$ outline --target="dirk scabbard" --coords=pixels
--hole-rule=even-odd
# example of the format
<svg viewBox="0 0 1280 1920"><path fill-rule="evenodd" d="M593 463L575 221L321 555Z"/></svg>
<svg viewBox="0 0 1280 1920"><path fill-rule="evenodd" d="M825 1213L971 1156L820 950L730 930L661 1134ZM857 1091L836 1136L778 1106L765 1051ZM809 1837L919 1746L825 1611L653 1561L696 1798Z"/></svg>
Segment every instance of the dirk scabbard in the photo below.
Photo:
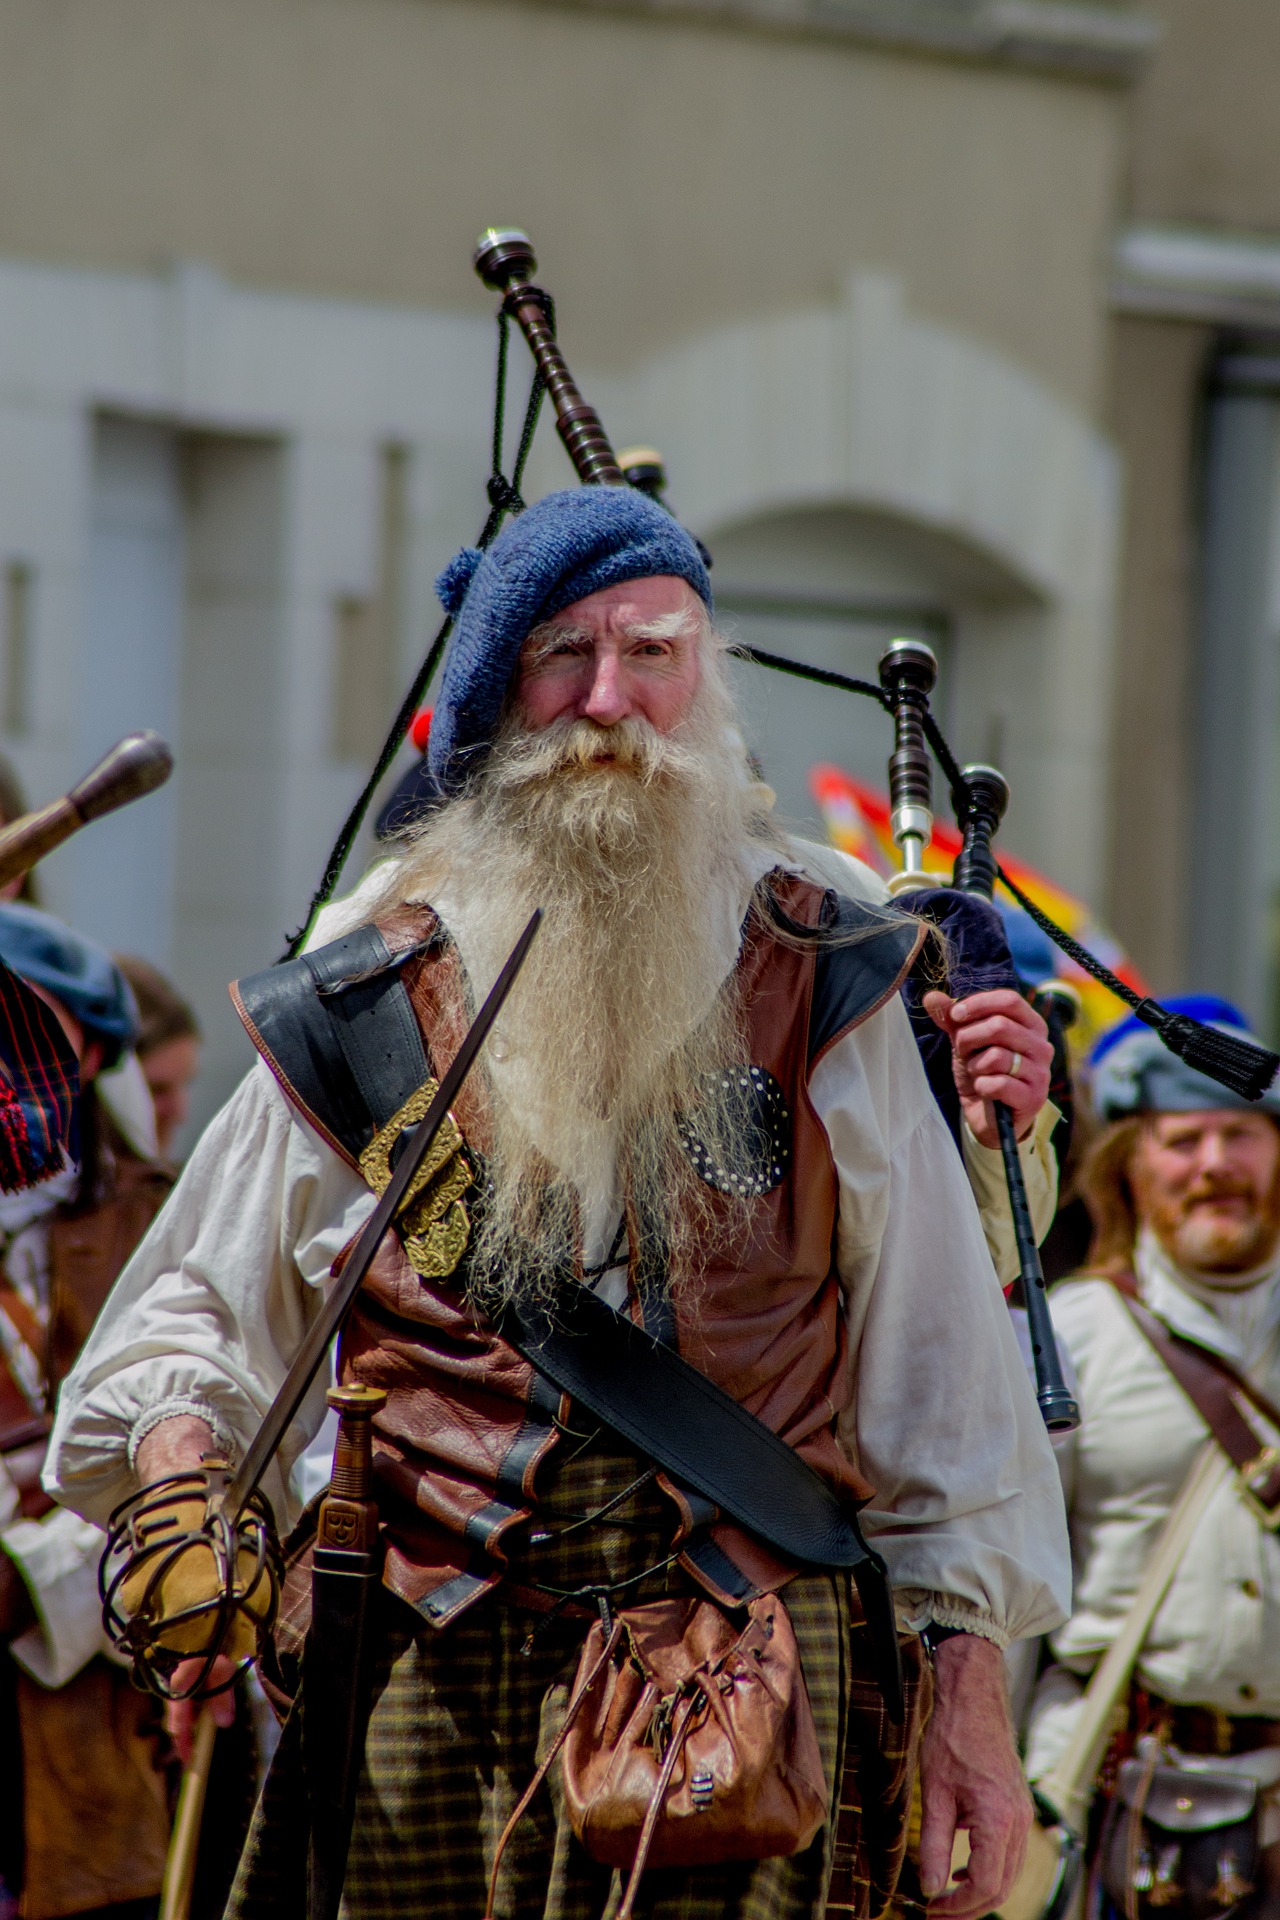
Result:
<svg viewBox="0 0 1280 1920"><path fill-rule="evenodd" d="M352 1386L330 1389L327 1399L340 1418L330 1487L319 1508L312 1574L312 1617L303 1658L303 1757L311 1827L308 1920L337 1920L344 1880L370 1695L370 1618L382 1568L372 1470L372 1421L388 1397L381 1389Z"/></svg>

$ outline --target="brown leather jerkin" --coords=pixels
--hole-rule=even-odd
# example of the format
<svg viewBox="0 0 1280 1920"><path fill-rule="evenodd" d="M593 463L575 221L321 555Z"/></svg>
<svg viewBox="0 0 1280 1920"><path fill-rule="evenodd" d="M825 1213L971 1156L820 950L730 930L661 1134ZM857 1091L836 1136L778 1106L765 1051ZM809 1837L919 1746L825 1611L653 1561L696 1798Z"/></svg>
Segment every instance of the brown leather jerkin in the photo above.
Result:
<svg viewBox="0 0 1280 1920"><path fill-rule="evenodd" d="M480 1313L457 1280L420 1278L397 1236L388 1234L352 1310L342 1341L342 1379L386 1389L389 1403L376 1422L375 1470L387 1549L385 1584L440 1626L493 1587L503 1574L503 1538L535 1508L535 1475L559 1442L555 1422L568 1406ZM790 1156L778 1184L754 1201L749 1239L709 1259L690 1303L674 1292L676 1344L684 1357L788 1443L828 1483L860 1505L873 1490L837 1442L835 1427L852 1390L835 1252L838 1180L829 1142L807 1092L815 949L777 939L759 910L751 912L736 974L746 1020L748 1058L779 1084L791 1118ZM434 1073L445 1070L461 1038L465 1000L457 951L449 940L425 946L436 919L426 908L402 910L379 925L391 951L422 947L402 973ZM788 1570L740 1528L721 1521L716 1541L761 1591L773 1590ZM777 876L774 884L785 912L802 925L817 926L825 891L795 876ZM489 1134L481 1087L473 1076L455 1113L466 1140L483 1154ZM632 1312L642 1320L643 1284L635 1266L645 1238L632 1224ZM898 988L915 948L884 991L840 1032L871 1016ZM726 1205L709 1189L713 1209Z"/></svg>

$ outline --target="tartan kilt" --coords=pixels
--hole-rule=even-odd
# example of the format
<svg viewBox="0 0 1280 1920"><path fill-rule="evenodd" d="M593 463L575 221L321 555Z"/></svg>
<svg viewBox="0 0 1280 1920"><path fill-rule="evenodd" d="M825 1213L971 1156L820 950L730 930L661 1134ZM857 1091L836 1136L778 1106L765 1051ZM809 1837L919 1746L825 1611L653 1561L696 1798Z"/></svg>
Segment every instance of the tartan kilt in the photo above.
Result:
<svg viewBox="0 0 1280 1920"><path fill-rule="evenodd" d="M429 1911L434 1920L482 1920L497 1841L522 1791L562 1723L585 1632L583 1621L520 1609L499 1588L442 1631L427 1626L406 1604L382 1592L374 1686L342 1911L347 1920L382 1920ZM512 1582L564 1590L623 1581L657 1567L615 1599L627 1607L688 1589L681 1573L667 1566L674 1510L650 1480L606 1521L560 1534L646 1474L645 1463L626 1450L598 1442L550 1474L527 1544L512 1559ZM647 1920L818 1920L824 1911L835 1836L834 1820L797 1856L707 1868L649 1870L641 1881L636 1914ZM493 1909L494 1920L607 1920L620 1901L626 1876L593 1862L572 1834L555 1769L504 1850ZM255 1818L227 1911L227 1920L305 1920L306 1821L300 1762L301 1704L289 1716ZM864 1690L855 1674L849 1583L845 1574L807 1573L785 1588L833 1801L842 1769L851 1704ZM841 1850L853 1867L851 1906L867 1911L873 1874L856 1848ZM878 1760L873 1789L877 1812L885 1811L885 1766Z"/></svg>

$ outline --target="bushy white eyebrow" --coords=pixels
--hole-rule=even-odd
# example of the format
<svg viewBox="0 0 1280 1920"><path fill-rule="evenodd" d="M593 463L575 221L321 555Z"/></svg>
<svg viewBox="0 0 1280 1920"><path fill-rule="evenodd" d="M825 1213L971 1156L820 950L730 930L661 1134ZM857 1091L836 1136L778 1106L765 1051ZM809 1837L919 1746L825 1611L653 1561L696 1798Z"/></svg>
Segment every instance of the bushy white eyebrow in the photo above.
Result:
<svg viewBox="0 0 1280 1920"><path fill-rule="evenodd" d="M585 628L566 623L557 623L554 619L533 629L526 639L521 651L521 659L527 663L537 663L556 648L566 644L587 643L592 637Z"/></svg>
<svg viewBox="0 0 1280 1920"><path fill-rule="evenodd" d="M624 630L627 639L633 641L697 638L706 623L705 616L694 608L685 608L629 625ZM526 664L536 664L560 647L577 644L589 645L594 637L590 631L575 624L558 621L554 617L531 631L522 648L521 657Z"/></svg>
<svg viewBox="0 0 1280 1920"><path fill-rule="evenodd" d="M656 640L695 637L701 625L698 613L693 608L685 608L657 617L652 620L635 623L625 629L627 638L633 640Z"/></svg>

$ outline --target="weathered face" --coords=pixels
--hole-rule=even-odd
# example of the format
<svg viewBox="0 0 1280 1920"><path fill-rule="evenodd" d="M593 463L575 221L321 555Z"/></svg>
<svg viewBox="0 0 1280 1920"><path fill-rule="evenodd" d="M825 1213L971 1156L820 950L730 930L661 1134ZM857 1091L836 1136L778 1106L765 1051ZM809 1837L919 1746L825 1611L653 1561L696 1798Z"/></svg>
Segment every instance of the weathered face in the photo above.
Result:
<svg viewBox="0 0 1280 1920"><path fill-rule="evenodd" d="M645 721L659 734L668 735L687 717L700 682L699 638L704 612L701 600L684 581L673 576L653 576L606 588L570 605L530 636L520 658L515 691L517 709L529 731L539 731L559 720L588 720L604 731L630 718ZM607 742L602 740L599 761L608 762Z"/></svg>
<svg viewBox="0 0 1280 1920"><path fill-rule="evenodd" d="M1227 1109L1151 1116L1140 1134L1129 1171L1139 1221L1153 1230L1168 1253L1181 1265L1210 1276L1241 1273L1266 1261L1280 1235L1280 1130L1268 1115L1243 1110Z"/></svg>

